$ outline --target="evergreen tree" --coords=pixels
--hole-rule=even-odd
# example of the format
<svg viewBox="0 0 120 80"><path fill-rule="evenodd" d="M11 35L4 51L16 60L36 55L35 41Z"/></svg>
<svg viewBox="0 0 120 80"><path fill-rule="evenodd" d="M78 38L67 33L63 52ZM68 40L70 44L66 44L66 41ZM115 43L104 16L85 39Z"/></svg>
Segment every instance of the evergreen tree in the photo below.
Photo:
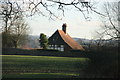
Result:
<svg viewBox="0 0 120 80"><path fill-rule="evenodd" d="M45 34L41 33L40 36L39 43L40 41L40 47L44 48L42 49L47 49L48 45L48 40Z"/></svg>

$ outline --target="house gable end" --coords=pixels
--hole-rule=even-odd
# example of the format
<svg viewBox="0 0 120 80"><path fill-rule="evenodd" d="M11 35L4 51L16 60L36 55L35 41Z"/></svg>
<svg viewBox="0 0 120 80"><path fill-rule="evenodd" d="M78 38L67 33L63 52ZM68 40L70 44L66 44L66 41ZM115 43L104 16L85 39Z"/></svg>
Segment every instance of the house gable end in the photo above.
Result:
<svg viewBox="0 0 120 80"><path fill-rule="evenodd" d="M58 31L58 30L47 40L49 40L49 44L58 45L63 45L64 43L64 41L61 37Z"/></svg>

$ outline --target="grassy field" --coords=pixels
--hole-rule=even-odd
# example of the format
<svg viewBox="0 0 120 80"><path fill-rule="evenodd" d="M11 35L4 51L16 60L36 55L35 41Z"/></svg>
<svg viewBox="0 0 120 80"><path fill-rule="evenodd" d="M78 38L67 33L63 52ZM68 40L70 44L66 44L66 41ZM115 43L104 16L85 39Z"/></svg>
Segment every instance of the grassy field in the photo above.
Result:
<svg viewBox="0 0 120 80"><path fill-rule="evenodd" d="M56 78L77 77L81 75L82 71L87 65L87 63L89 59L87 58L80 58L64 57L58 57L42 56L32 56L16 55L2 55L3 69L2 68L3 72L3 78Z"/></svg>

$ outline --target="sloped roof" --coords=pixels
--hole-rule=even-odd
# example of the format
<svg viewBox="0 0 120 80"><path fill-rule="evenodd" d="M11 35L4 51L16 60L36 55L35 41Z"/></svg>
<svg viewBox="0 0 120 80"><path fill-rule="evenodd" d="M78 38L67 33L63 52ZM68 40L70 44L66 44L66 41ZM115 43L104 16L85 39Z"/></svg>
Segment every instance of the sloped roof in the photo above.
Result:
<svg viewBox="0 0 120 80"><path fill-rule="evenodd" d="M84 50L84 48L75 41L69 36L70 35L66 33L62 30L57 30L61 37L64 41L66 43L73 49L78 50Z"/></svg>

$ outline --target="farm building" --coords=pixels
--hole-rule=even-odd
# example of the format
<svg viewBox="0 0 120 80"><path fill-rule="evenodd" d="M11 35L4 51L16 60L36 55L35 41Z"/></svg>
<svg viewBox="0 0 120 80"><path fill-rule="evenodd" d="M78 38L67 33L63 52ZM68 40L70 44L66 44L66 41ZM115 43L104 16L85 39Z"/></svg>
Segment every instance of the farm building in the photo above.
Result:
<svg viewBox="0 0 120 80"><path fill-rule="evenodd" d="M66 31L67 31L67 25L65 24L62 25L62 30L56 30L56 32L50 37L49 37L48 41L49 39L49 49L53 49L63 51L77 50L84 50L82 46L77 43L77 42L72 39Z"/></svg>

